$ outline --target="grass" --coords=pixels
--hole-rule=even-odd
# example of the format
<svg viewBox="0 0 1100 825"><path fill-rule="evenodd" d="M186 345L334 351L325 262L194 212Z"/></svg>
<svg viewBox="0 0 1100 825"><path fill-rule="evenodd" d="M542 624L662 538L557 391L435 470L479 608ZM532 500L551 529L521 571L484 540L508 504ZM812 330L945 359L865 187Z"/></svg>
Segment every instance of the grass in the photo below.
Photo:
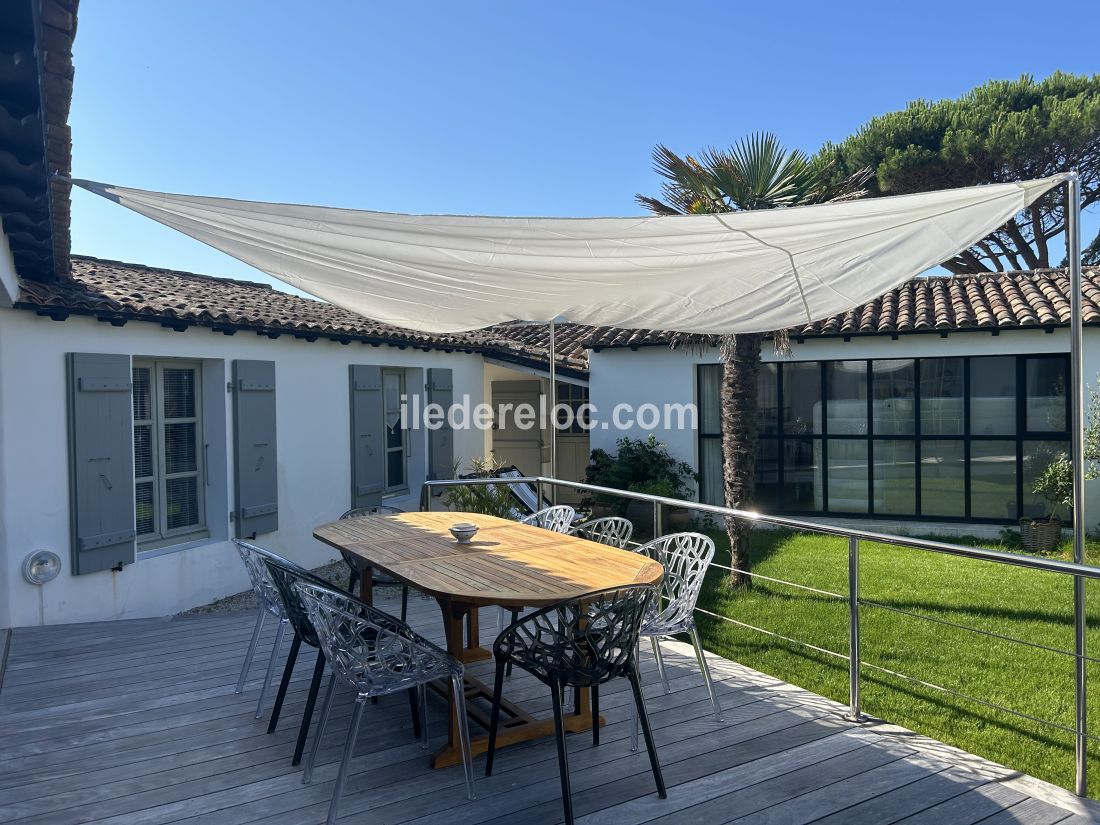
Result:
<svg viewBox="0 0 1100 825"><path fill-rule="evenodd" d="M1070 728L1074 723L1074 661L1070 656L995 638L896 612L902 610L1067 651L1073 650L1072 583L1068 576L865 542L860 547L861 627L862 711L1070 789L1074 781L1073 734L935 690L874 668L885 668ZM751 546L752 568L757 573L842 595L842 600L759 579L750 589L731 592L720 569L710 572L699 605L713 612L841 654L848 654L847 541L837 537L756 529ZM755 669L839 701L848 703L848 664L844 660L700 614L700 624L706 648ZM1100 581L1086 582L1088 655L1100 661ZM1089 662L1089 734L1100 738L1100 662ZM1100 798L1100 741L1089 741L1089 795ZM716 562L730 564L725 533L711 531L719 546ZM1012 544L954 538L947 541L1016 551ZM1100 564L1100 546L1089 546L1089 563ZM1070 559L1068 545L1055 555Z"/></svg>

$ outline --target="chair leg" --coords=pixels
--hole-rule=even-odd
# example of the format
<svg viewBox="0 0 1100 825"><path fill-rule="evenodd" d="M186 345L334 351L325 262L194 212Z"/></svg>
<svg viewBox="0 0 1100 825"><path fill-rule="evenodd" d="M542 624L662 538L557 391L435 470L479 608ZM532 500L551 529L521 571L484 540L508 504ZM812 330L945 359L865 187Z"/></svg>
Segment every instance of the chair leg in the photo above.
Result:
<svg viewBox="0 0 1100 825"><path fill-rule="evenodd" d="M667 798L667 793L650 725L649 719L636 669L632 666L627 669L627 675L632 687L634 696L637 716L640 721L650 758L651 766L658 792L659 798Z"/></svg>
<svg viewBox="0 0 1100 825"><path fill-rule="evenodd" d="M494 688L486 762L485 775L490 776L492 771L500 712L505 666L503 659L497 659L496 664Z"/></svg>
<svg viewBox="0 0 1100 825"><path fill-rule="evenodd" d="M403 585L401 593L401 605L400 618L403 623L407 623L407 613L409 589L407 585Z"/></svg>
<svg viewBox="0 0 1100 825"><path fill-rule="evenodd" d="M359 580L359 573L353 569L349 575L348 593L356 594L356 586Z"/></svg>
<svg viewBox="0 0 1100 825"><path fill-rule="evenodd" d="M406 691L409 701L411 713L414 739L421 739L422 735L422 731L420 707L419 695L421 686L417 686L409 689Z"/></svg>
<svg viewBox="0 0 1100 825"><path fill-rule="evenodd" d="M256 719L262 718L264 702L270 686L282 640L289 620L285 617L280 620L273 644L264 680L259 697L255 714Z"/></svg>
<svg viewBox="0 0 1100 825"><path fill-rule="evenodd" d="M339 804L348 771L348 767L353 754L361 721L366 704L363 697L357 697L356 704L347 737L341 762L335 784L327 818L327 825L335 825L338 811Z"/></svg>
<svg viewBox="0 0 1100 825"><path fill-rule="evenodd" d="M468 800L472 800L476 798L473 781L473 763L466 711L464 676L460 673L452 675L452 681L456 718L463 763Z"/></svg>
<svg viewBox="0 0 1100 825"><path fill-rule="evenodd" d="M551 686L555 728L561 783L565 825L573 825L573 816L569 773L562 704L562 684L556 680Z"/></svg>
<svg viewBox="0 0 1100 825"><path fill-rule="evenodd" d="M251 639L234 692L236 694L242 693L249 669L254 657L267 613L266 609L261 606L256 622Z"/></svg>
<svg viewBox="0 0 1100 825"><path fill-rule="evenodd" d="M322 651L318 649L316 662L306 703L304 710L297 741L291 765L296 766L300 764L312 719L317 695L324 672L326 662Z"/></svg>
<svg viewBox="0 0 1100 825"><path fill-rule="evenodd" d="M665 694L672 694L666 669L664 664L658 637L652 636L650 640Z"/></svg>
<svg viewBox="0 0 1100 825"><path fill-rule="evenodd" d="M706 686L712 702L716 720L720 722L724 722L722 709L716 694L708 664L701 643L697 627L692 627L690 634L703 677Z"/></svg>
<svg viewBox="0 0 1100 825"><path fill-rule="evenodd" d="M293 670L301 643L301 637L295 632L284 668L283 674L269 723L267 733L271 734L275 731Z"/></svg>
<svg viewBox="0 0 1100 825"><path fill-rule="evenodd" d="M302 784L310 784L317 755L320 749L321 742L324 735L331 710L335 691L337 677L334 672L330 677L322 704L318 725L315 731L313 743L309 753L306 758L303 770Z"/></svg>
<svg viewBox="0 0 1100 825"><path fill-rule="evenodd" d="M631 752L637 752L638 748L638 715L636 705L631 705L630 715L631 727L631 737L630 748ZM640 662L640 640L635 651L635 663Z"/></svg>
<svg viewBox="0 0 1100 825"><path fill-rule="evenodd" d="M590 688L592 719L592 742L593 746L599 746L600 724L599 695L599 683L593 683Z"/></svg>
<svg viewBox="0 0 1100 825"><path fill-rule="evenodd" d="M518 610L512 610L510 613L510 623L514 623L519 620L520 611ZM506 675L510 677L512 674L512 662L509 660L506 666L505 676Z"/></svg>
<svg viewBox="0 0 1100 825"><path fill-rule="evenodd" d="M418 691L421 738L421 745L422 749L428 749L430 740L428 722L428 705L427 701L428 693L428 688L426 684L421 684Z"/></svg>

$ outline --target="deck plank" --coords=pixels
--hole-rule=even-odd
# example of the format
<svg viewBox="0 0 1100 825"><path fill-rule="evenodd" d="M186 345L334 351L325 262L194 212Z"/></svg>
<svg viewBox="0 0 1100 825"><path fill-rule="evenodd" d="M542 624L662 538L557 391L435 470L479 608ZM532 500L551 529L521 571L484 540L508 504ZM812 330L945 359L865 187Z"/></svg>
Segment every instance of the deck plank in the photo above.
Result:
<svg viewBox="0 0 1100 825"><path fill-rule="evenodd" d="M254 612L14 630L0 696L0 821L32 825L317 825L323 823L352 706L352 696L339 694L311 786L289 762L313 663L314 651L302 650L277 732L252 717L276 624L268 621L243 694L232 693L256 616ZM1038 799L1021 786L950 763L913 740L846 722L835 703L709 654L726 718L716 723L689 647L665 643L672 694L665 695L648 652L642 659L643 684L670 796L658 800L645 753L629 751L631 694L625 682L606 685L600 699L606 723L596 749L586 733L569 736L575 812L582 825L631 825L718 822L923 823L1068 825L1093 821L1094 807L1059 806L1057 791ZM562 818L556 751L550 738L501 750L493 777L482 777L483 760L476 761L478 800L466 801L461 768L433 771L412 735L406 698L393 695L369 709L341 807L342 819L394 825L474 825L557 822ZM507 695L540 716L550 714L547 688L519 672L506 683ZM409 621L431 638L442 642L440 614L433 601L412 597ZM445 730L446 708L441 697L432 697L429 727L437 743ZM496 628L495 608L482 613L483 636L490 639ZM470 674L491 679L492 662L469 665Z"/></svg>

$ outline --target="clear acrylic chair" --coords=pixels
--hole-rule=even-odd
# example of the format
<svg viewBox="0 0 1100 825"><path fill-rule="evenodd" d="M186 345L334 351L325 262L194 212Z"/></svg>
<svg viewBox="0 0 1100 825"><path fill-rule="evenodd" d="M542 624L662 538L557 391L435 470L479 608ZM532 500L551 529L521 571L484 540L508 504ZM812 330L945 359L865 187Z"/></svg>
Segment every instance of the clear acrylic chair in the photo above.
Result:
<svg viewBox="0 0 1100 825"><path fill-rule="evenodd" d="M535 611L514 622L499 635L493 646L496 670L485 775L492 775L505 669L512 664L528 672L551 689L565 822L571 825L573 816L563 711L563 694L566 687L590 689L593 722L592 733L593 745L599 745L599 686L612 679L625 676L631 683L636 717L640 719L659 796L665 799L666 790L641 690L637 669L637 651L639 635L645 615L653 613L657 592L652 585L632 585L625 587L591 593Z"/></svg>
<svg viewBox="0 0 1100 825"><path fill-rule="evenodd" d="M701 591L706 573L715 551L714 542L707 536L697 533L686 532L667 535L639 547L635 551L663 564L665 572L660 588L660 598L654 602L642 625L640 636L650 638L665 694L672 693L659 646L660 637L686 633L690 636L711 701L716 719L723 722L722 713L694 619L694 610ZM632 750L637 750L637 718L632 715Z"/></svg>
<svg viewBox="0 0 1100 825"><path fill-rule="evenodd" d="M572 534L588 540L619 548L625 548L629 542L633 532L633 525L628 519L616 516L608 516L584 522L571 529Z"/></svg>
<svg viewBox="0 0 1100 825"><path fill-rule="evenodd" d="M277 589L261 557L273 555L261 547L239 540L233 541L249 576L253 590L260 607L251 639L234 693L240 694L243 690L258 644L266 618L271 615L279 622L254 717L259 720L262 716L264 702L269 689L282 639L289 620Z"/></svg>
<svg viewBox="0 0 1100 825"><path fill-rule="evenodd" d="M556 505L538 511L519 520L519 523L532 525L556 532L563 533L569 533L576 514L575 509L567 505Z"/></svg>
<svg viewBox="0 0 1100 825"><path fill-rule="evenodd" d="M374 570L372 578L372 585L401 585L401 602L400 617L402 622L407 622L407 610L409 589L407 585L385 574ZM386 505L379 505L373 507L352 509L345 512L340 516L340 520L372 516L383 514L395 514L404 512L396 508ZM360 577L359 566L357 557L341 547L340 554L350 570L348 592L355 593Z"/></svg>
<svg viewBox="0 0 1100 825"><path fill-rule="evenodd" d="M412 631L407 625L348 594L311 582L299 581L294 586L308 615L332 672L325 695L312 746L303 771L303 783L309 784L331 710L337 682L344 682L356 691L356 703L336 780L327 820L331 824L336 822L339 804L367 701L375 697L405 690L419 697L420 716L426 716L426 685L434 680L451 679L468 799L474 799L472 761L465 704L463 666L438 647ZM421 718L422 744L427 746L426 719Z"/></svg>

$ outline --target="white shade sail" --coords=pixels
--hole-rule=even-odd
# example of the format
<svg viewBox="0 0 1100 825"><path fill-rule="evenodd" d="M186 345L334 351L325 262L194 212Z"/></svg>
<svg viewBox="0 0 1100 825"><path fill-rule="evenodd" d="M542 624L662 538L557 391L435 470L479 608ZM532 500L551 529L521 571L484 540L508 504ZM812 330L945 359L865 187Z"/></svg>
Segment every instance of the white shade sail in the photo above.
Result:
<svg viewBox="0 0 1100 825"><path fill-rule="evenodd" d="M566 219L411 215L159 193L85 181L74 183L199 240L315 296L378 321L429 332L458 332L516 319L539 321L563 317L578 323L721 334L769 331L825 318L872 299L971 245L1066 179L1055 178L785 209L709 215Z"/></svg>

